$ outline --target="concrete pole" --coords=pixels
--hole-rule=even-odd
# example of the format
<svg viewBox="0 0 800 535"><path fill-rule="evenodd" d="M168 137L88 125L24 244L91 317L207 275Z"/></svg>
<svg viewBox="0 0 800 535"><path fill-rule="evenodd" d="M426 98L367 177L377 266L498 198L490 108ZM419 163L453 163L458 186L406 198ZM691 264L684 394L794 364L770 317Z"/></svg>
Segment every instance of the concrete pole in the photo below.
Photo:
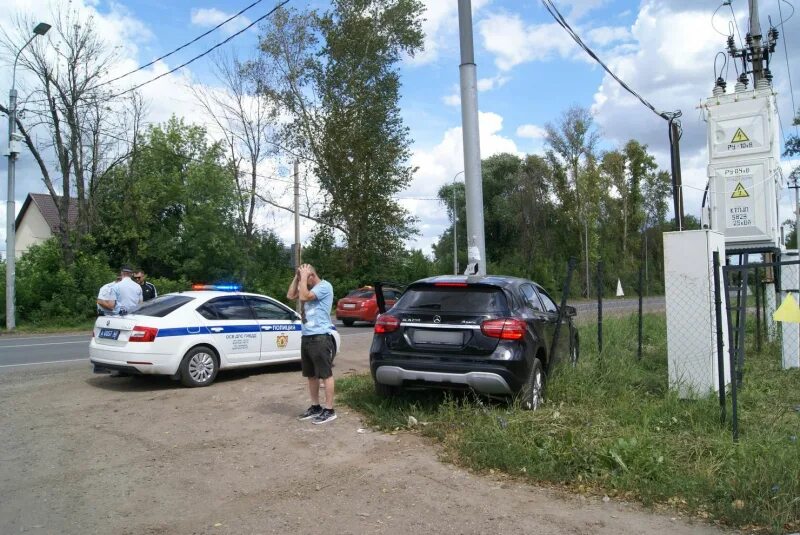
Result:
<svg viewBox="0 0 800 535"><path fill-rule="evenodd" d="M763 78L763 57L761 51L761 42L762 38L758 10L758 0L748 0L749 8L749 13L750 23L749 32L752 38L753 53L752 60L753 67L754 89L758 81Z"/></svg>
<svg viewBox="0 0 800 535"><path fill-rule="evenodd" d="M474 59L471 5L471 0L458 0L461 61L460 68L460 79L465 180L468 254L468 272L485 276L487 263L485 248L485 239L479 130L477 90L477 71Z"/></svg>
<svg viewBox="0 0 800 535"><path fill-rule="evenodd" d="M300 247L300 226L299 203L300 196L299 181L299 160L295 158L294 165L294 213L295 241L293 255L294 253L294 263L296 267L300 267L302 258ZM297 299L296 308L297 312L300 313L302 305L300 299Z"/></svg>
<svg viewBox="0 0 800 535"><path fill-rule="evenodd" d="M17 154L14 138L16 131L16 110L17 92L12 83L12 88L9 93L9 125L8 129L9 133L8 141L9 145L7 186L6 257L6 327L8 331L14 331L16 326L15 319L15 199L15 162Z"/></svg>
<svg viewBox="0 0 800 535"><path fill-rule="evenodd" d="M458 261L457 236L457 225L458 221L457 218L456 197L455 178L454 176L453 185L453 256L454 254L453 263L454 275L458 275Z"/></svg>

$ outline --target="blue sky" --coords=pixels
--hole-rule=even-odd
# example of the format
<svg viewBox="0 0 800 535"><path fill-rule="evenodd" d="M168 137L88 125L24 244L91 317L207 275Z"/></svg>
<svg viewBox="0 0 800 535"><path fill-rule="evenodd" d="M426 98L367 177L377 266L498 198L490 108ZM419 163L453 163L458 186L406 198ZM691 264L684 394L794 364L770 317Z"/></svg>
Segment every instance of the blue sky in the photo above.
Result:
<svg viewBox="0 0 800 535"><path fill-rule="evenodd" d="M634 137L647 144L665 170L669 167L666 123L621 90L554 22L538 0L473 0L476 58L478 69L482 157L503 151L523 154L543 151L543 126L557 121L566 108L577 104L591 109L603 138L602 148L611 149ZM725 6L711 22L720 0L555 0L558 7L586 42L627 82L661 110L682 109L684 132L682 151L687 212L699 216L699 202L706 179L705 123L696 107L712 89L714 55L724 48L725 37L714 30L727 31L731 11ZM430 246L449 224L444 208L430 197L462 169L459 93L457 0L425 0L426 50L400 65L403 82L401 109L414 141L412 163L420 168L410 189L400 194L403 204L420 219L420 236L410 244L430 254ZM174 49L248 4L250 0L236 1L77 0L72 4L92 15L98 32L121 52L116 69L122 73ZM204 59L141 90L149 105L148 121L165 121L172 113L205 122L189 86L216 86L208 61ZM246 24L244 16L176 55L120 82L123 88L166 71L212 46ZM782 41L772 63L785 134L791 133L792 105ZM800 61L800 13L785 26L796 101L800 105ZM17 210L28 191L45 191L31 156L25 152L18 163ZM13 0L0 16L0 27L9 28L15 12L49 13L49 0ZM288 243L294 234L290 215L264 206L260 215L261 224L276 230ZM249 30L231 42L241 56L253 55L258 32ZM761 0L762 27L766 30L768 16L778 23L778 0ZM745 32L747 0L732 0L741 31ZM7 56L0 66L0 95L7 95L10 73ZM266 0L245 14L249 22L272 8L276 0ZM291 204L283 182L276 188L265 185L278 203ZM283 173L287 166L266 161L262 174ZM294 0L289 6L326 6L323 0ZM787 193L782 197L782 220L792 216ZM31 78L19 72L21 97ZM5 196L5 164L0 175ZM781 6L785 17L790 10L785 0ZM312 226L303 224L303 233L306 237ZM3 140L7 136L4 123L0 129ZM733 70L727 76L732 87ZM3 201L0 216L5 219Z"/></svg>

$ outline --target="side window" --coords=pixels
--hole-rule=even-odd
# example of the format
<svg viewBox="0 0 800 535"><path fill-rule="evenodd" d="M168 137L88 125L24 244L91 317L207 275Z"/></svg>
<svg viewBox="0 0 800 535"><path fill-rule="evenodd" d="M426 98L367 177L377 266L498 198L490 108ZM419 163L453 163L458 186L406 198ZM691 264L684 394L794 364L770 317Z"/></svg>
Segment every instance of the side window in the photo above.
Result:
<svg viewBox="0 0 800 535"><path fill-rule="evenodd" d="M262 298L248 297L247 299L255 314L256 319L269 320L290 320L294 319L294 315L291 312L277 304Z"/></svg>
<svg viewBox="0 0 800 535"><path fill-rule="evenodd" d="M537 286L538 292L544 304L546 310L549 312L558 313L558 308L555 303L550 297L542 288Z"/></svg>
<svg viewBox="0 0 800 535"><path fill-rule="evenodd" d="M533 286L526 284L520 287L524 298L524 302L528 304L533 310L538 311L544 311L538 297L535 292Z"/></svg>
<svg viewBox="0 0 800 535"><path fill-rule="evenodd" d="M253 315L251 310L242 296L225 296L210 300L197 310L203 317L213 320L244 320L253 319Z"/></svg>

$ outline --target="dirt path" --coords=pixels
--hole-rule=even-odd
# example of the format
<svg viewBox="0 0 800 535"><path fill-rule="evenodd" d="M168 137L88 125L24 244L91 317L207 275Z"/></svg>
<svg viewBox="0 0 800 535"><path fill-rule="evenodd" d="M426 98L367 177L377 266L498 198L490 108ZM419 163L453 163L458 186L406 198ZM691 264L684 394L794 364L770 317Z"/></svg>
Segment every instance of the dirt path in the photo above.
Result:
<svg viewBox="0 0 800 535"><path fill-rule="evenodd" d="M166 379L113 378L91 375L88 365L71 363L0 372L0 533L242 534L259 533L566 533L575 534L668 533L672 534L721 533L713 528L646 512L625 504L568 496L518 483L480 476L438 461L436 448L417 436L361 432L359 416L340 407L338 420L323 427L295 420L307 403L299 372L295 367L223 374L211 388L185 389ZM336 372L365 369L369 335L348 336Z"/></svg>

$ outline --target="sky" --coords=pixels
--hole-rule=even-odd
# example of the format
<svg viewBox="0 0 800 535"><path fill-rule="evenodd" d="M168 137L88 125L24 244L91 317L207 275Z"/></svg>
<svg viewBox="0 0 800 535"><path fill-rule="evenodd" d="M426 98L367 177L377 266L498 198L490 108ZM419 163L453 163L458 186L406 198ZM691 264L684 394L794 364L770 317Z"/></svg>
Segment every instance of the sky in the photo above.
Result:
<svg viewBox="0 0 800 535"><path fill-rule="evenodd" d="M589 108L602 139L601 150L614 150L633 138L646 144L663 170L670 170L667 123L623 90L552 19L539 0L472 0L482 158L500 153L541 154L545 149L545 125L556 124L571 105ZM716 0L554 0L568 22L605 63L658 110L683 112L681 150L686 213L699 217L701 197L707 178L706 123L698 106L709 97L721 62L715 67L715 55L724 49L729 26L747 33L747 0L732 0L730 7ZM398 65L403 83L400 107L413 142L410 164L418 168L411 186L396 197L418 220L419 235L407 244L432 257L431 246L450 225L445 207L435 198L440 185L463 178L463 164L459 78L458 2L454 0L424 0L425 49ZM253 0L174 0L170 2L151 0L72 0L72 6L91 17L97 31L119 55L108 77L128 72L185 43L247 6ZM210 122L191 93L194 86L212 90L219 85L207 57L140 89L148 107L147 122L164 122L173 114L201 124ZM785 23L772 63L783 137L798 132L790 123L800 101L800 19L799 13ZM278 0L263 0L259 5L182 51L116 83L116 87L127 88L166 72L230 36L271 9ZM264 162L259 174L278 177L263 188L278 205L291 206L290 168L285 160ZM24 149L17 163L15 200L17 211L28 192L46 192L33 157ZM9 30L18 14L33 14L45 22L54 5L51 0L8 0L0 15L0 29ZM291 213L263 205L258 218L262 227L274 230L287 244L295 240ZM759 10L764 33L770 17L776 25L794 11L787 0L761 0ZM255 55L258 31L255 26L221 48L246 57ZM0 51L0 101L7 105L12 60ZM793 217L793 191L785 189L780 198L780 221ZM2 162L0 220L5 222L7 170ZM31 76L18 69L17 84L21 99L31 88ZM289 7L325 7L325 0L292 0ZM304 173L309 200L318 199L313 177ZM301 241L307 240L314 224L303 220ZM736 77L730 62L726 68L730 92ZM5 249L5 224L0 228L0 251ZM7 140L7 121L1 121L0 138ZM799 162L783 161L786 171Z"/></svg>

